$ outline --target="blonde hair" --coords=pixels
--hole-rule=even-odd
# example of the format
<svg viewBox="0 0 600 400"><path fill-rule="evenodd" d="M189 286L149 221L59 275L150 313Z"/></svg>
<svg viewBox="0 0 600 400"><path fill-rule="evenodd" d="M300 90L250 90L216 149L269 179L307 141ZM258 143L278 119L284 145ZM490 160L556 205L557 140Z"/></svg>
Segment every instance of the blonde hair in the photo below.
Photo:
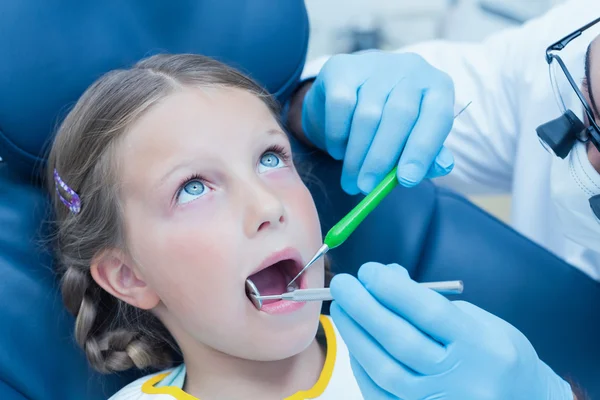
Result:
<svg viewBox="0 0 600 400"><path fill-rule="evenodd" d="M242 89L259 97L269 108L275 117L279 114L278 105L266 91L246 76L215 60L198 55L184 54L180 55L157 55L141 61L129 69L113 71L105 75L89 87L61 124L50 153L48 163L48 181L55 212L55 238L63 300L68 310L76 317L75 328L75 339L83 349L92 367L103 373L127 370L134 366L138 368L162 368L170 366L177 345L162 323L151 312L138 309L108 294L91 277L90 268L93 258L105 249L114 248L126 249L123 227L123 215L119 205L118 180L113 161L114 151L119 139L128 128L157 102L184 87L221 87ZM81 208L79 213L73 213L59 200L53 176L54 169L67 185L79 195Z"/></svg>

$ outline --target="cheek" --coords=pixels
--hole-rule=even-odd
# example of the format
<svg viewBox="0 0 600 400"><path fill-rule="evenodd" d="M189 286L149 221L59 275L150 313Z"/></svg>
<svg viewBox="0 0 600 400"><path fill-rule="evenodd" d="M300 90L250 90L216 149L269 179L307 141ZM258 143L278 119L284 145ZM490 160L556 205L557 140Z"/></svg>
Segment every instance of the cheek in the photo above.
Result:
<svg viewBox="0 0 600 400"><path fill-rule="evenodd" d="M130 231L128 243L131 251L143 274L147 284L154 290L168 308L184 315L197 312L202 309L207 308L210 301L218 296L218 292L234 282L237 263L232 252L228 251L227 238L234 228L227 219L217 219L216 214L211 218L195 214L203 214L202 209L195 210L191 208L182 214L185 218L166 220L154 220L147 218L139 220Z"/></svg>
<svg viewBox="0 0 600 400"><path fill-rule="evenodd" d="M302 188L298 190L297 197L297 204L301 220L304 221L312 233L318 232L320 237L321 233L320 224L316 207L313 199L311 194L307 188L303 186Z"/></svg>
<svg viewBox="0 0 600 400"><path fill-rule="evenodd" d="M589 161L597 172L600 173L600 153L596 148L590 141L587 145L587 152Z"/></svg>
<svg viewBox="0 0 600 400"><path fill-rule="evenodd" d="M282 196L289 212L291 220L295 223L301 224L305 232L310 235L310 243L314 245L314 243L322 241L320 224L316 207L312 195L297 174L296 177L285 188L282 192Z"/></svg>

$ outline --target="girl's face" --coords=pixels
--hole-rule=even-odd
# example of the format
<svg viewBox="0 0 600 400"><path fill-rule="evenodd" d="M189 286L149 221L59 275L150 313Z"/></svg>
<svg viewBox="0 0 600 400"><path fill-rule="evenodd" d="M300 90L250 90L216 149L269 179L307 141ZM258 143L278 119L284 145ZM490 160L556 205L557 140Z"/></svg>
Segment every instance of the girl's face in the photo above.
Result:
<svg viewBox="0 0 600 400"><path fill-rule="evenodd" d="M279 302L264 306L262 311L256 310L245 293L245 280L251 276L263 294L282 293L293 276L322 244L320 227L313 199L293 166L289 141L265 104L253 95L238 89L188 88L171 95L151 108L125 135L117 151L127 246L133 270L160 301L154 310L176 339L183 350L200 347L251 360L273 360L286 358L299 353L309 345L316 335L321 302L300 303ZM300 283L302 287L324 287L324 270L322 261L305 272Z"/></svg>

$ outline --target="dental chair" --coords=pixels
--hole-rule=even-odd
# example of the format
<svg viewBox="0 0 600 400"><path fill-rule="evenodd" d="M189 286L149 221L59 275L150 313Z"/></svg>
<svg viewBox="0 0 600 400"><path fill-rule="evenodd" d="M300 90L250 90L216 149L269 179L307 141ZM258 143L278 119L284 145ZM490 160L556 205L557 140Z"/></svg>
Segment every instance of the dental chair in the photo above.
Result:
<svg viewBox="0 0 600 400"><path fill-rule="evenodd" d="M48 233L48 200L40 179L45 154L57 124L89 84L108 70L133 64L136 60L157 52L192 52L213 56L248 73L285 103L296 85L305 60L308 38L307 14L302 1L242 0L164 2L156 0L119 1L66 0L48 5L32 0L9 0L0 3L0 161L0 400L98 400L107 398L137 376L135 372L105 376L92 372L72 336L74 321L62 305L53 268L53 258L44 239ZM516 233L460 196L427 182L414 189L396 188L343 246L331 252L335 272L355 273L364 261L404 264L414 278L421 281L462 279L465 283L464 298L514 324L530 339L543 359L560 374L585 386L593 397L600 396L600 352L598 306L600 302L600 286L569 265ZM322 185L311 185L321 216L324 232L361 199L345 195L339 186L340 164L322 154L313 156L313 171Z"/></svg>

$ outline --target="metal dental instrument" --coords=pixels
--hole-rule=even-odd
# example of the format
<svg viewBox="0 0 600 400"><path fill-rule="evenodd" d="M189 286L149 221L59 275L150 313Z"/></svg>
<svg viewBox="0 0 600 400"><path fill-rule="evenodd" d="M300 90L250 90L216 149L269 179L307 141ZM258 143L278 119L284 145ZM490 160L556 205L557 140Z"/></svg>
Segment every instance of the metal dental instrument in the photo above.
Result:
<svg viewBox="0 0 600 400"><path fill-rule="evenodd" d="M246 279L245 285L246 289L246 293L248 297L252 302L255 307L259 310L262 308L262 300L258 298L260 297L260 293L257 288L253 281L249 279Z"/></svg>
<svg viewBox="0 0 600 400"><path fill-rule="evenodd" d="M300 289L277 295L263 295L265 296L251 294L251 297L254 304L259 310L262 306L262 301L267 300L279 300L298 301L302 302L309 301L329 301L333 299L329 288L314 288L312 289ZM433 282L421 283L421 285L444 295L451 295L462 294L464 286L462 281L442 281L440 282Z"/></svg>
<svg viewBox="0 0 600 400"><path fill-rule="evenodd" d="M347 239L363 221L398 184L397 176L397 165L366 197L335 225L328 231L323 244L312 258L293 279L289 282L288 287L300 277L305 271L330 250L343 244ZM455 119L464 112L471 103L470 101L453 117Z"/></svg>

